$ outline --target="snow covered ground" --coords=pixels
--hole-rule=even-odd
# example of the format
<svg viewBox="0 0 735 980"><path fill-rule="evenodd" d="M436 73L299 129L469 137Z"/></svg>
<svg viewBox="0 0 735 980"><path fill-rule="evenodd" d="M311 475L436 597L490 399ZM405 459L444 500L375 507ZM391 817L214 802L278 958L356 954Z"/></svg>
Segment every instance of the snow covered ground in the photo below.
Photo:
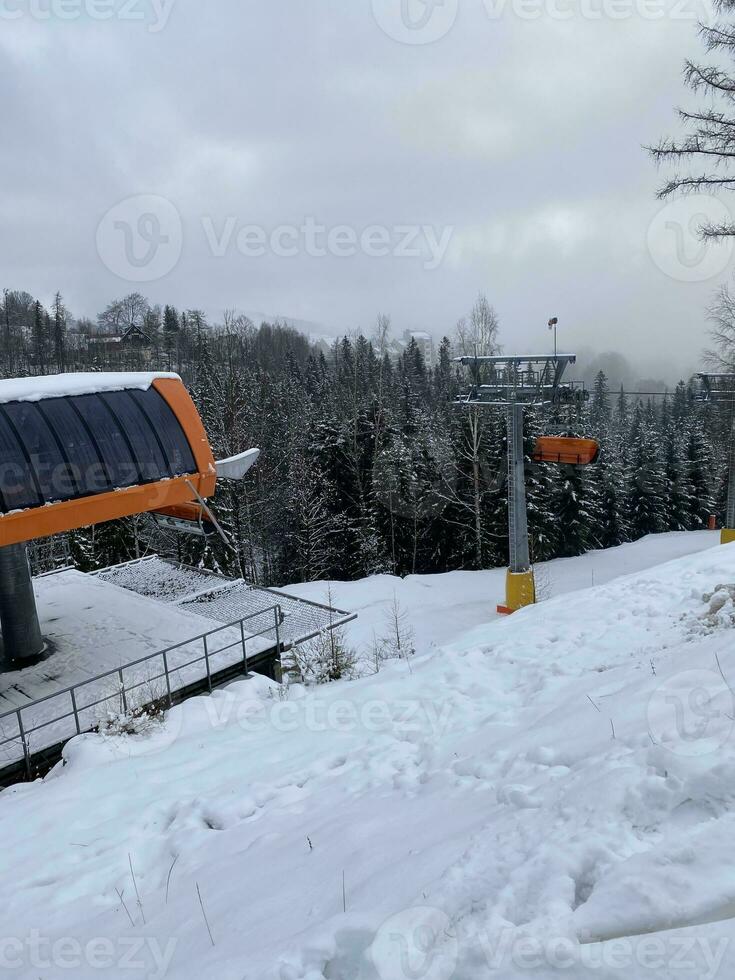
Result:
<svg viewBox="0 0 735 980"><path fill-rule="evenodd" d="M359 613L358 619L347 627L346 632L350 643L360 655L369 658L374 641L386 631L386 608L397 598L399 607L408 613L415 634L417 649L427 651L452 641L461 633L496 618L496 605L505 601L505 568L480 571L460 571L436 575L415 575L401 579L386 574L355 582L309 583L292 585L282 590L310 600L338 606ZM610 581L619 576L643 570L678 557L696 553L719 543L719 532L702 531L698 532L673 532L649 536L635 542L569 559L559 559L537 565L535 571L539 598L543 600Z"/></svg>
<svg viewBox="0 0 735 980"><path fill-rule="evenodd" d="M487 619L502 589L502 573L458 573L398 583L380 578L335 588L334 602L361 610L362 621L348 627L352 641L369 643L373 629L380 631L394 585L416 631L417 654L411 662L387 662L376 675L306 691L297 686L284 699L268 680L244 681L174 709L161 726L138 737L82 736L68 745L63 764L44 781L0 793L2 834L0 965L3 975L33 978L137 976L231 980L471 980L488 977L728 978L735 972L735 867L729 858L735 825L735 606L727 589L706 600L718 585L735 583L735 545L712 547L714 537L666 535L613 551L549 565L550 600L508 618Z"/></svg>

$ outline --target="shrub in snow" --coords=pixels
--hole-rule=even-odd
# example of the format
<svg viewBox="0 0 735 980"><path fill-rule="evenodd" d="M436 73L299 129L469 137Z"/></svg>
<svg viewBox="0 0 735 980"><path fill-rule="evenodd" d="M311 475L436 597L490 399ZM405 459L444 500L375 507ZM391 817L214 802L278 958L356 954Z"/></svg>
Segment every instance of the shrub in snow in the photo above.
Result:
<svg viewBox="0 0 735 980"><path fill-rule="evenodd" d="M290 699L291 687L291 678L290 674L286 673L282 683L276 685L272 688L268 689L266 697L267 696L268 700L282 702Z"/></svg>
<svg viewBox="0 0 735 980"><path fill-rule="evenodd" d="M344 634L340 630L320 632L317 636L294 648L290 654L290 658L283 664L286 670L307 685L322 684L353 677L356 669L357 659L355 652L346 645Z"/></svg>
<svg viewBox="0 0 735 980"><path fill-rule="evenodd" d="M158 682L150 680L142 683L132 691L123 692L119 685L115 686L99 707L97 728L100 733L112 735L142 735L151 731L152 727L162 719L168 706L168 702Z"/></svg>
<svg viewBox="0 0 735 980"><path fill-rule="evenodd" d="M392 602L385 615L386 623L386 631L378 640L375 647L377 660L401 658L409 658L415 654L415 635L407 613L401 606L395 591Z"/></svg>
<svg viewBox="0 0 735 980"><path fill-rule="evenodd" d="M98 728L100 734L112 736L133 735L141 736L148 734L162 721L162 715L145 710L140 710L129 713L111 714L99 723Z"/></svg>

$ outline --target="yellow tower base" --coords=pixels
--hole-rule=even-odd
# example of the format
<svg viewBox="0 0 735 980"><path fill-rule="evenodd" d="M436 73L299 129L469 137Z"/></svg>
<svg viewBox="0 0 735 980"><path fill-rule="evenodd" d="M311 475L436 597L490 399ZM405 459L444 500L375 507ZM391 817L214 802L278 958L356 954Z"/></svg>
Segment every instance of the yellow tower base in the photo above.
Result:
<svg viewBox="0 0 735 980"><path fill-rule="evenodd" d="M722 528L721 533L721 544L726 544L735 541L735 529Z"/></svg>
<svg viewBox="0 0 735 980"><path fill-rule="evenodd" d="M533 569L526 572L514 573L508 570L506 581L506 604L497 606L498 612L502 614L510 614L525 606L536 603L535 583Z"/></svg>

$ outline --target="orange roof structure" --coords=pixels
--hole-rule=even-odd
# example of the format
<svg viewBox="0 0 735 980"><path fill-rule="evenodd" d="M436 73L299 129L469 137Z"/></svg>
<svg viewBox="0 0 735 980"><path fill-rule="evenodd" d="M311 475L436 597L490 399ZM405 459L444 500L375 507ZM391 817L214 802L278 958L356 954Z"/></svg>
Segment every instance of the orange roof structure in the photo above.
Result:
<svg viewBox="0 0 735 980"><path fill-rule="evenodd" d="M0 548L114 519L194 502L212 496L216 486L217 468L202 421L181 379L175 374L95 373L0 381Z"/></svg>

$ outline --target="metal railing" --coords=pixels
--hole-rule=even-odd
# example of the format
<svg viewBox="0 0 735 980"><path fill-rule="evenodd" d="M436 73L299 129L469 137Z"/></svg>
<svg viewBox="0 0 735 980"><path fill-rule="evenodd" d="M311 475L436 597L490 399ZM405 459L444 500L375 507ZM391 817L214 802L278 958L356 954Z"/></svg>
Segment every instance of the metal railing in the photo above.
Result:
<svg viewBox="0 0 735 980"><path fill-rule="evenodd" d="M163 702L172 708L176 693L205 680L210 694L213 688L213 679L221 670L231 669L242 661L244 675L248 674L248 658L247 643L270 633L274 638L274 645L258 653L274 652L275 657L281 652L281 633L282 613L279 605L274 605L192 638L183 641L115 669L110 670L6 712L0 715L0 735L5 735L5 723L13 719L17 725L17 734L0 739L0 752L9 744L21 749L27 776L32 777L32 735L73 719L69 731L36 748L35 752L41 752L84 732L94 731L104 721L99 712L100 707L111 701L115 710L107 715L127 715L131 709L138 713ZM55 713L36 724L24 722L24 716L56 700L69 698L61 714ZM162 670L140 680L140 671L126 682L126 673L156 660L161 660ZM176 651L201 643L202 654L172 666L171 661ZM107 681L113 681L114 690L95 700L85 701L82 693ZM256 632L246 629L246 623L271 614L274 621L265 628ZM240 647L243 655L218 667L213 664L214 658ZM214 638L228 631L235 631L235 639L230 642L224 637L225 645L212 649ZM203 663L206 673L185 679L180 672ZM0 758L0 768L21 761L19 756L7 759ZM165 692L155 693L155 683L165 680ZM136 701L133 693L145 688L145 698ZM91 716L86 721L84 716L91 712Z"/></svg>

